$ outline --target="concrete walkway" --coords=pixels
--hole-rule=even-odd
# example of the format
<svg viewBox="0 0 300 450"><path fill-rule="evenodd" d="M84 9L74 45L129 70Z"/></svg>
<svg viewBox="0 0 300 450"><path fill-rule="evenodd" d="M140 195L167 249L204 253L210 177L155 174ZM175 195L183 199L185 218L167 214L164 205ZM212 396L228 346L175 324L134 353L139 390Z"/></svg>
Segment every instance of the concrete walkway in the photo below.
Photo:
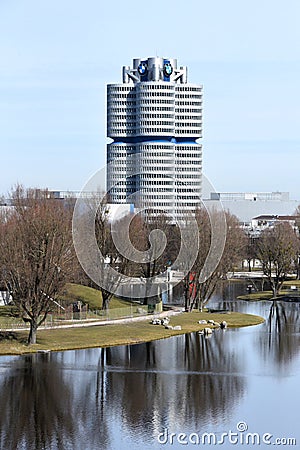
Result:
<svg viewBox="0 0 300 450"><path fill-rule="evenodd" d="M183 312L183 308L175 308L171 310L158 313L138 316L136 317L130 317L111 320L93 321L88 321L84 322L61 325L45 326L41 325L38 330L45 330L69 328L75 328L97 326L101 326L117 324L121 324L137 322L151 320L155 318L161 318L168 317L180 314ZM3 329L2 330L0 326L0 331L4 332L23 331L28 331L30 327Z"/></svg>

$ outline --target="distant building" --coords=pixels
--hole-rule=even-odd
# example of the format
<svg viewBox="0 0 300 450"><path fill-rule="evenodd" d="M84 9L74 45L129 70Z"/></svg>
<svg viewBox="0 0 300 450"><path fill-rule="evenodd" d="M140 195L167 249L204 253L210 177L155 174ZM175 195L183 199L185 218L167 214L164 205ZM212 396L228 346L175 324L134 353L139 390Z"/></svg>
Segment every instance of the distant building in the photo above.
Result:
<svg viewBox="0 0 300 450"><path fill-rule="evenodd" d="M299 231L298 226L299 221L300 217L295 215L291 216L292 215L286 215L282 216L276 215L262 215L255 217L251 220L251 224L248 228L249 234L254 236L259 234L263 231L268 228L273 228L276 224L281 223L287 223L297 232Z"/></svg>
<svg viewBox="0 0 300 450"><path fill-rule="evenodd" d="M296 222L299 218L299 216L294 216L296 215L290 216L268 215L259 215L261 216L254 217L251 222L251 225L254 227L269 228L274 226L275 224L280 223L287 223L291 225L291 226L295 226Z"/></svg>
<svg viewBox="0 0 300 450"><path fill-rule="evenodd" d="M98 196L102 198L102 194L98 192L92 192L70 191L49 191L49 198L52 198L61 200L76 199L80 198L85 199L89 199L94 198ZM116 204L108 203L107 206L109 211L108 218L112 221L117 220L123 217L127 214L134 212L134 205L129 203L125 204Z"/></svg>
<svg viewBox="0 0 300 450"><path fill-rule="evenodd" d="M237 192L231 193L211 193L211 200L232 201L240 201L244 200L256 202L257 201L289 201L289 192L282 192L276 191L278 192L262 192L252 193L254 192L246 193Z"/></svg>
<svg viewBox="0 0 300 450"><path fill-rule="evenodd" d="M70 191L62 191L54 190L56 191L47 190L47 198L52 199L59 201L71 200L75 200L79 198L85 199L89 199L94 198L98 196L102 198L102 194L98 192L92 192ZM129 203L125 204L114 204L108 203L107 205L109 212L108 219L112 221L117 220L123 217L127 214L134 212L134 205ZM5 201L0 202L0 213L3 212L4 213L14 208L14 204L12 199L5 199Z"/></svg>
<svg viewBox="0 0 300 450"><path fill-rule="evenodd" d="M247 226L251 226L251 222L253 218L263 215L272 216L290 216L294 214L297 207L300 203L300 201L290 200L288 192L259 192L255 193L210 193L210 201L220 200L225 210L227 210L238 218L241 223Z"/></svg>
<svg viewBox="0 0 300 450"><path fill-rule="evenodd" d="M0 197L0 214L5 214L14 207L12 205L12 200L10 199L5 199Z"/></svg>

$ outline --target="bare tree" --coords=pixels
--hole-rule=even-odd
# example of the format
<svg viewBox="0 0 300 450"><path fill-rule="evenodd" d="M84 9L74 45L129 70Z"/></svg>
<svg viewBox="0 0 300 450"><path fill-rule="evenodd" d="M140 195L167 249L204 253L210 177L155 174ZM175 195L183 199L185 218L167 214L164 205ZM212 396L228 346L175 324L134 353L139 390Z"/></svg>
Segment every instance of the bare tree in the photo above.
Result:
<svg viewBox="0 0 300 450"><path fill-rule="evenodd" d="M226 233L225 244L218 260L213 268L207 272L205 265L207 264L207 258L212 245L212 226L211 221L217 222L221 220L220 216L223 212L214 211L210 217L205 209L202 208L196 211L196 218L198 226L199 248L196 260L192 268L184 279L185 297L185 309L190 310L196 307L202 310L204 306L208 303L216 289L220 281L226 278L228 272L234 270L235 266L240 263L245 245L245 236L239 225L237 218L229 213L225 213L226 223L226 227L224 231ZM192 237L191 245L192 245L196 237ZM208 276L204 276L206 271Z"/></svg>
<svg viewBox="0 0 300 450"><path fill-rule="evenodd" d="M195 212L195 217L191 217L191 214L186 216L184 225L186 232L187 239L183 243L183 252L182 271L186 274L183 280L183 285L185 305L185 310L188 311L192 309L195 304L199 288L199 282L198 284L199 277L209 251L210 246L211 234L209 217L206 210L204 208L200 208ZM191 264L191 260L194 254L195 259L194 248L197 247L195 263ZM194 219L196 219L196 227L194 224Z"/></svg>
<svg viewBox="0 0 300 450"><path fill-rule="evenodd" d="M139 244L137 243L137 239L132 235L133 242L134 242L142 246L142 250L146 252L145 255L144 261L140 263L140 270L141 276L145 281L145 291L144 304L147 304L149 295L149 291L151 283L151 279L156 276L165 271L167 267L171 265L176 257L178 252L178 229L176 225L171 223L170 219L165 214L161 214L154 217L149 218L146 216L142 219L141 223ZM160 250L164 248L162 252Z"/></svg>
<svg viewBox="0 0 300 450"><path fill-rule="evenodd" d="M257 237L254 237L249 234L246 234L247 242L246 240L245 253L245 260L247 261L248 267L248 271L251 273L252 269L251 262L253 265L254 266L257 253Z"/></svg>
<svg viewBox="0 0 300 450"><path fill-rule="evenodd" d="M296 263L298 259L299 249L299 242L293 228L287 223L277 223L273 228L269 228L264 231L258 241L258 248L257 255L262 264L263 273L269 280L274 298L276 298L284 282L289 274L294 271Z"/></svg>
<svg viewBox="0 0 300 450"><path fill-rule="evenodd" d="M105 256L105 260L113 271L108 272L106 269L106 263L102 265L100 270L102 271L101 277L104 282L101 283L102 303L102 308L105 310L109 308L109 303L113 296L119 292L119 288L125 278L126 281L128 276L133 276L135 269L134 261L131 260L132 252L132 244L130 236L130 224L133 218L132 214L128 214L113 222L109 221L105 223L101 222L101 218L96 218L96 231L97 241L103 255Z"/></svg>
<svg viewBox="0 0 300 450"><path fill-rule="evenodd" d="M100 289L102 297L102 309L107 310L109 306L109 303L120 281L120 277L107 277L106 265L115 263L115 255L112 249L112 242L109 223L109 211L106 197L104 197L98 205L96 209L95 222L95 237L98 245L104 258L98 268L100 273L99 274L103 284L100 285ZM97 198L93 198L91 202L97 202Z"/></svg>
<svg viewBox="0 0 300 450"><path fill-rule="evenodd" d="M71 215L69 210L61 201L48 198L47 190L28 189L18 186L12 194L14 207L6 215L0 226L0 264L1 276L3 283L12 296L14 304L18 307L24 321L30 323L30 330L28 338L28 344L35 344L38 327L42 324L53 307L54 303L62 289L71 270L73 254L71 230Z"/></svg>
<svg viewBox="0 0 300 450"><path fill-rule="evenodd" d="M294 213L294 216L298 216L300 219L300 205L298 205Z"/></svg>
<svg viewBox="0 0 300 450"><path fill-rule="evenodd" d="M130 256L132 252L131 243L129 236L130 223L133 215L129 214L118 220L112 220L110 207L107 201L107 196L99 192L99 194L95 193L92 198L77 200L74 212L73 221L73 235L76 252L81 265L89 278L92 280L94 287L100 290L102 298L102 310L108 310L110 301L114 295L118 295L120 285L132 268Z"/></svg>
<svg viewBox="0 0 300 450"><path fill-rule="evenodd" d="M198 296L198 306L201 311L203 306L208 303L220 281L226 279L228 272L234 271L237 265L240 264L245 245L245 236L239 225L238 219L233 215L228 212L225 213L226 220L226 237L224 249L218 265L209 278L200 284Z"/></svg>

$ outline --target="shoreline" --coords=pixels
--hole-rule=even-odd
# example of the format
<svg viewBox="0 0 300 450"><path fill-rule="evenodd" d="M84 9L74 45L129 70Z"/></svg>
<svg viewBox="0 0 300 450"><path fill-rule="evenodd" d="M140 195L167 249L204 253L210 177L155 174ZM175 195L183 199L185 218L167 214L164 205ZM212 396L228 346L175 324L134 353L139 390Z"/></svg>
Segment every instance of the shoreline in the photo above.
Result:
<svg viewBox="0 0 300 450"><path fill-rule="evenodd" d="M22 355L36 353L43 353L94 348L99 348L122 345L129 345L149 342L157 340L200 331L209 326L219 332L219 328L211 325L199 324L198 320L213 320L217 322L226 321L229 328L235 328L258 325L266 321L260 316L236 312L221 313L213 312L202 312L194 311L190 313L176 311L168 311L154 317L170 317L170 324L176 326L180 325L182 330L172 330L166 329L161 325L154 325L149 323L153 315L145 316L137 318L139 320L127 319L120 319L122 322L112 324L104 323L100 325L91 324L90 326L84 326L60 329L38 329L37 342L29 347L26 342L28 332L22 331L18 331L14 332L15 338L0 340L0 356L11 355Z"/></svg>

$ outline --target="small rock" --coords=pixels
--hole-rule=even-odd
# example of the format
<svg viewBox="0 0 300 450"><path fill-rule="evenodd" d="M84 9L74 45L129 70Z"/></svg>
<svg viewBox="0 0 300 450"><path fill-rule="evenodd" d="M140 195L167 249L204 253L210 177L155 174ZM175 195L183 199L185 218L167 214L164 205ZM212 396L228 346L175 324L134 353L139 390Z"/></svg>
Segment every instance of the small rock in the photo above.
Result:
<svg viewBox="0 0 300 450"><path fill-rule="evenodd" d="M161 325L165 326L169 324L170 320L169 318L165 318L161 320Z"/></svg>
<svg viewBox="0 0 300 450"><path fill-rule="evenodd" d="M161 323L162 322L158 319L153 319L150 323L154 325L160 325Z"/></svg>
<svg viewBox="0 0 300 450"><path fill-rule="evenodd" d="M169 325L167 325L166 324L165 329L173 330L174 329L173 326Z"/></svg>
<svg viewBox="0 0 300 450"><path fill-rule="evenodd" d="M198 323L201 324L207 324L207 321L205 320L199 320Z"/></svg>
<svg viewBox="0 0 300 450"><path fill-rule="evenodd" d="M173 329L173 330L177 330L175 331L180 330L182 329L180 325L176 325L178 326L174 326Z"/></svg>
<svg viewBox="0 0 300 450"><path fill-rule="evenodd" d="M227 328L227 322L226 321L222 321L220 324L220 328L223 329Z"/></svg>

